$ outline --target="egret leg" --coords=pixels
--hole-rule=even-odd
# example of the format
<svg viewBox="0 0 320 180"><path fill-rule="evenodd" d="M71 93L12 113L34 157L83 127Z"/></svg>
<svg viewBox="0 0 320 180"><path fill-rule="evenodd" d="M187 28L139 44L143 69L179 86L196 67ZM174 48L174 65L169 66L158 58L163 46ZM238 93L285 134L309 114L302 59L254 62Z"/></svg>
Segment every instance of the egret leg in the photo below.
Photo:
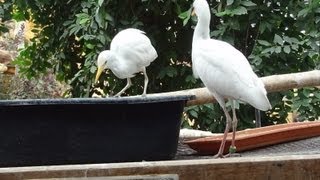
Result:
<svg viewBox="0 0 320 180"><path fill-rule="evenodd" d="M120 97L122 93L126 91L127 89L131 87L132 83L130 78L127 78L127 83L125 87L119 92L114 96L116 97Z"/></svg>
<svg viewBox="0 0 320 180"><path fill-rule="evenodd" d="M255 115L256 123L256 127L261 127L261 114L260 110L255 108Z"/></svg>
<svg viewBox="0 0 320 180"><path fill-rule="evenodd" d="M232 141L231 146L235 148L236 147L235 144L235 138L237 126L237 122L238 122L236 115L235 106L235 100L231 100L233 101L232 110L233 117L232 126L233 130Z"/></svg>
<svg viewBox="0 0 320 180"><path fill-rule="evenodd" d="M232 100L232 114L233 118L232 123L232 129L233 133L232 134L232 138L231 145L229 149L229 154L225 156L227 157L232 156L240 156L240 154L235 154L236 151L235 140L237 125L238 120L237 120L235 107L236 105L236 101L234 100Z"/></svg>
<svg viewBox="0 0 320 180"><path fill-rule="evenodd" d="M144 88L142 96L145 97L146 95L147 88L149 79L148 78L146 71L146 69L144 66L142 70L143 71L144 77L145 78L144 81Z"/></svg>
<svg viewBox="0 0 320 180"><path fill-rule="evenodd" d="M229 131L232 120L231 122L231 118L226 108L224 99L219 96L216 95L215 97L219 104L222 108L225 114L226 118L226 125L223 138L218 152L214 157L215 158L222 158L224 157L223 154L225 146L227 135Z"/></svg>

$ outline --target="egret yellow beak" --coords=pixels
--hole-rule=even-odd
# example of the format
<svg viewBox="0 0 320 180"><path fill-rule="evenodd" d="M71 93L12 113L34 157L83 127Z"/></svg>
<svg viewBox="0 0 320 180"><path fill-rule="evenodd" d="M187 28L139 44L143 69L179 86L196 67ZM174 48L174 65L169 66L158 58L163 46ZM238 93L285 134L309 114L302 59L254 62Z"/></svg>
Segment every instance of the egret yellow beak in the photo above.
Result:
<svg viewBox="0 0 320 180"><path fill-rule="evenodd" d="M104 68L100 66L99 68L98 66L98 68L95 79L95 84L98 82L99 78L102 73L104 69Z"/></svg>
<svg viewBox="0 0 320 180"><path fill-rule="evenodd" d="M194 8L192 8L191 15L192 16L196 16L196 14Z"/></svg>

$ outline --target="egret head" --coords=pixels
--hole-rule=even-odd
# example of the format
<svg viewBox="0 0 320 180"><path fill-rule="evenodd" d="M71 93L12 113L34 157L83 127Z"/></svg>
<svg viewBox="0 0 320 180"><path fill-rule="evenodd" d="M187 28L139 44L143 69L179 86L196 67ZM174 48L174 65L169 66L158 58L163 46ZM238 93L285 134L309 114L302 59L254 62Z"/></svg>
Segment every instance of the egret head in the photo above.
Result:
<svg viewBox="0 0 320 180"><path fill-rule="evenodd" d="M98 69L96 75L95 82L96 84L100 76L104 69L105 70L107 67L107 60L111 59L113 56L111 51L109 50L104 50L106 51L102 51L98 56L97 63Z"/></svg>
<svg viewBox="0 0 320 180"><path fill-rule="evenodd" d="M195 0L193 4L192 11L192 15L195 15L200 16L205 13L206 14L208 14L208 12L210 16L209 8L209 4L208 6L207 0Z"/></svg>

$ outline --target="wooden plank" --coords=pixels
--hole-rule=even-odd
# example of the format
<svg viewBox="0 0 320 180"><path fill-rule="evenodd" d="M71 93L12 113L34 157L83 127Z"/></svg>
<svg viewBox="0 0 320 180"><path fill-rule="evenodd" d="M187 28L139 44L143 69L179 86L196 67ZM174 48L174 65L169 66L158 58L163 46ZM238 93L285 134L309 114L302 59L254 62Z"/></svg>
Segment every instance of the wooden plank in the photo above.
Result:
<svg viewBox="0 0 320 180"><path fill-rule="evenodd" d="M94 179L94 177L127 176L157 175L176 174L180 180L232 179L242 180L255 179L269 179L318 179L320 176L320 154L316 155L294 155L263 157L243 157L220 159L183 160L147 162L123 163L98 164L84 165L43 166L33 167L0 168L0 180L40 179L61 178L84 179Z"/></svg>
<svg viewBox="0 0 320 180"><path fill-rule="evenodd" d="M123 176L113 176L95 177L83 177L73 178L59 178L33 179L29 179L32 180L179 180L179 178L177 174L166 174L162 175L141 175Z"/></svg>

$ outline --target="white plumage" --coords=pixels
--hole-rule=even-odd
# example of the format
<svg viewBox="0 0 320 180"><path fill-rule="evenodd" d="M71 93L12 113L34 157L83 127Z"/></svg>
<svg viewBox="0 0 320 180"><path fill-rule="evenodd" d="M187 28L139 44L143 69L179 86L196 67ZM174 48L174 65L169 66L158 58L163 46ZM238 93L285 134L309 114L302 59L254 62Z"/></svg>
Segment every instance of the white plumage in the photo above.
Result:
<svg viewBox="0 0 320 180"><path fill-rule="evenodd" d="M204 84L206 86L222 107L227 119L227 124L222 142L217 157L222 157L227 133L229 131L229 127L232 122L233 128L233 138L231 147L235 148L234 140L237 122L234 106L232 106L233 118L233 122L230 116L226 109L224 98L228 98L232 100L237 99L248 103L260 110L267 110L271 108L263 82L261 81L253 71L249 63L244 55L230 44L219 40L210 39L209 33L210 15L209 5L206 0L195 0L193 4L194 13L198 16L198 21L194 31L192 47L192 66L195 77L200 78Z"/></svg>
<svg viewBox="0 0 320 180"><path fill-rule="evenodd" d="M156 59L158 55L155 49L152 45L151 42L144 32L137 29L130 28L121 31L114 37L112 41L110 46L110 50L106 50L101 52L98 57L97 63L98 69L95 81L97 82L103 70L109 68L118 78L122 79L127 78L127 85L115 96L119 96L127 89L132 85L130 78L134 77L136 73L143 71L145 78L144 88L142 96L146 95L146 91L148 82L148 77L146 73L146 67L150 65L150 63Z"/></svg>

